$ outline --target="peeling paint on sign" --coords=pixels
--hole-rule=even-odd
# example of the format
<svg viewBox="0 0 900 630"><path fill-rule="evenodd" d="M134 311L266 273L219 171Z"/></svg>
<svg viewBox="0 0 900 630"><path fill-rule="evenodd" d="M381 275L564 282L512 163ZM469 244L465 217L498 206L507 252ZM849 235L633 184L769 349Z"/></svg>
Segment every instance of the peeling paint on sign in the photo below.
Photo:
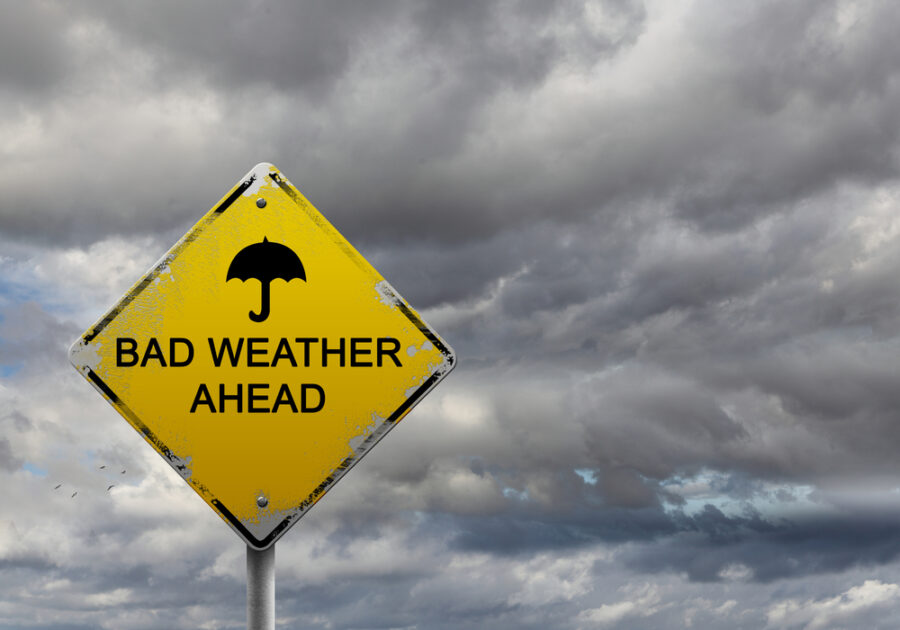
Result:
<svg viewBox="0 0 900 630"><path fill-rule="evenodd" d="M301 194L272 165L260 164L214 206L114 307L71 346L70 361L250 546L263 550L275 542L447 374L456 362L452 350Z"/></svg>

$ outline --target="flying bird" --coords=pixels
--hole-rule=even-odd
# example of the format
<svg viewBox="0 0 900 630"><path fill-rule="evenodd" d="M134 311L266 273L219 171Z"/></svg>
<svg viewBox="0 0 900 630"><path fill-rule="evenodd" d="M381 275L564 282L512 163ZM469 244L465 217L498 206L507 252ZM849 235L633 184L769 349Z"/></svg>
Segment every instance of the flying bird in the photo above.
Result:
<svg viewBox="0 0 900 630"><path fill-rule="evenodd" d="M61 483L57 485L52 489L54 490L58 490L62 485Z"/></svg>
<svg viewBox="0 0 900 630"><path fill-rule="evenodd" d="M76 491L70 496L73 498L77 495L78 492Z"/></svg>
<svg viewBox="0 0 900 630"><path fill-rule="evenodd" d="M101 469L101 470L106 468L106 465L102 465L98 468L100 469Z"/></svg>
<svg viewBox="0 0 900 630"><path fill-rule="evenodd" d="M121 474L125 474L126 472L126 471L124 468L121 472Z"/></svg>
<svg viewBox="0 0 900 630"><path fill-rule="evenodd" d="M107 491L108 492L111 488L115 487L116 484L112 484L108 486Z"/></svg>

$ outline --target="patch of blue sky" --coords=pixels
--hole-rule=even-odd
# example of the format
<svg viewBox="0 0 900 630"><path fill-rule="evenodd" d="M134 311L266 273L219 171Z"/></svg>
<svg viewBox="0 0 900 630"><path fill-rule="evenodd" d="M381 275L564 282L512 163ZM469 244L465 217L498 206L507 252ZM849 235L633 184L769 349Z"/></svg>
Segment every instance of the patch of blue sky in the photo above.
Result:
<svg viewBox="0 0 900 630"><path fill-rule="evenodd" d="M4 278L0 274L0 307L5 307L16 304L32 301L41 303L44 298L50 298L48 292L41 290L35 285L18 282Z"/></svg>
<svg viewBox="0 0 900 630"><path fill-rule="evenodd" d="M11 361L7 355L7 341L0 335L0 378L9 378L13 376L17 373L24 367L24 363L20 361ZM0 324L5 320L1 308L0 311Z"/></svg>
<svg viewBox="0 0 900 630"><path fill-rule="evenodd" d="M22 464L22 469L34 476L39 477L46 477L48 473L46 470L29 461L25 461L23 465Z"/></svg>
<svg viewBox="0 0 900 630"><path fill-rule="evenodd" d="M579 476L580 476L585 483L591 485L596 485L598 481L598 476L596 471L591 469L582 468L576 469L573 471Z"/></svg>
<svg viewBox="0 0 900 630"><path fill-rule="evenodd" d="M501 491L504 497L521 501L528 501L530 498L529 493L525 490L521 490L514 488L510 487L506 487Z"/></svg>
<svg viewBox="0 0 900 630"><path fill-rule="evenodd" d="M37 263L30 260L17 260L8 257L0 261L0 309L28 302L36 302L47 312L57 316L70 317L84 307L79 301L83 299L78 292L65 291L63 286L36 273Z"/></svg>
<svg viewBox="0 0 900 630"><path fill-rule="evenodd" d="M24 363L20 362L15 363L0 363L0 378L10 378L16 374L24 367ZM2 345L2 340L0 340L0 345Z"/></svg>
<svg viewBox="0 0 900 630"><path fill-rule="evenodd" d="M732 517L744 516L749 512L755 512L765 517L779 518L822 510L822 505L815 497L816 487L806 484L776 483L748 478L743 474L723 472L706 469L694 475L677 475L663 481L660 485L666 491L682 498L683 502L668 501L665 509L670 512L681 511L689 515L700 513L709 505Z"/></svg>

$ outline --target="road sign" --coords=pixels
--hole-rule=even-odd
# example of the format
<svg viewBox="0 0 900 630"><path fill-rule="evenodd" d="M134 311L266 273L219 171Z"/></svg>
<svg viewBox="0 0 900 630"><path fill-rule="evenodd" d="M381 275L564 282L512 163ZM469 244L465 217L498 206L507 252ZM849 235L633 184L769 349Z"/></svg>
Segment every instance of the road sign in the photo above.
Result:
<svg viewBox="0 0 900 630"><path fill-rule="evenodd" d="M70 361L218 514L254 549L267 549L436 385L454 367L454 352L273 165L260 163L216 205L116 304L70 348Z"/></svg>

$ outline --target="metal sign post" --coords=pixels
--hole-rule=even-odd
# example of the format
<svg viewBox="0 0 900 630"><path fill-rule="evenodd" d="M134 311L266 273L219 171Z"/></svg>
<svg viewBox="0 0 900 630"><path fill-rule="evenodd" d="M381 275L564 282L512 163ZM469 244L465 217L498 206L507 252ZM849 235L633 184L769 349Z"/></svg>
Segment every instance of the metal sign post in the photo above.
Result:
<svg viewBox="0 0 900 630"><path fill-rule="evenodd" d="M248 545L246 549L247 591L247 624L248 630L274 630L275 626L275 544L264 550L257 550Z"/></svg>

